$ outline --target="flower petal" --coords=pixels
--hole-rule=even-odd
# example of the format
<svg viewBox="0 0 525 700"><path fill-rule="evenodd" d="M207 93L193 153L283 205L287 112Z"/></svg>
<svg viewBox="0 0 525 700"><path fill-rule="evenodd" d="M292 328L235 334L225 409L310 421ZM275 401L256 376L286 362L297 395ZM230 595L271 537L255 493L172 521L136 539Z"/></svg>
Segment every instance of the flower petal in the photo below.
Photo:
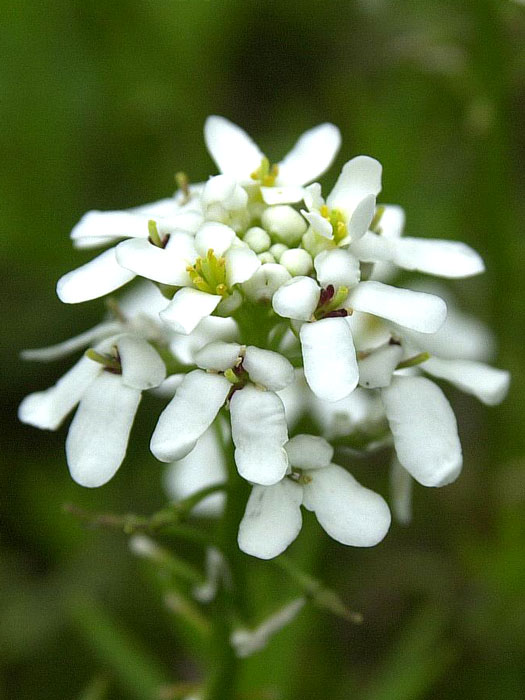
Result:
<svg viewBox="0 0 525 700"><path fill-rule="evenodd" d="M119 337L116 343L122 367L122 380L128 387L144 390L158 386L166 377L166 367L158 352L144 339L130 334L126 334Z"/></svg>
<svg viewBox="0 0 525 700"><path fill-rule="evenodd" d="M300 202L303 198L304 194L304 189L299 186L294 186L288 185L286 186L260 187L263 200L266 204L271 205L283 204Z"/></svg>
<svg viewBox="0 0 525 700"><path fill-rule="evenodd" d="M248 373L252 382L259 384L272 391L278 391L283 389L294 381L294 369L291 363L279 353L252 346L247 346L243 361L243 367Z"/></svg>
<svg viewBox="0 0 525 700"><path fill-rule="evenodd" d="M292 184L301 185L308 183L322 175L331 165L341 145L341 136L339 130L335 125L328 123L323 123L303 133L291 150L279 164L278 183L284 185Z"/></svg>
<svg viewBox="0 0 525 700"><path fill-rule="evenodd" d="M303 503L309 510L314 511L321 526L333 539L346 545L365 547L374 546L384 538L390 526L391 518L388 506L380 495L360 485L355 478L340 466L333 464L325 468L308 472L311 481L303 487Z"/></svg>
<svg viewBox="0 0 525 700"><path fill-rule="evenodd" d="M242 389L234 393L230 403L232 436L235 447L235 460L240 475L253 483L264 485L274 485L283 478L288 467L288 458L283 446L288 441L288 434L283 403L275 393L258 389L251 385L247 385Z"/></svg>
<svg viewBox="0 0 525 700"><path fill-rule="evenodd" d="M272 305L275 312L282 317L300 320L309 320L317 307L320 296L320 289L317 283L311 277L297 276L284 284L273 294Z"/></svg>
<svg viewBox="0 0 525 700"><path fill-rule="evenodd" d="M509 372L495 368L480 362L465 360L449 360L433 357L422 364L422 369L435 377L447 380L460 389L475 396L486 405L496 405L502 402L507 394L510 382L510 376Z"/></svg>
<svg viewBox="0 0 525 700"><path fill-rule="evenodd" d="M428 379L422 377L396 376L390 386L382 390L382 398L387 418L393 435L396 452L400 462L417 481L426 486L442 486L455 480L460 472L462 464L462 455L455 416L447 399L439 387Z"/></svg>
<svg viewBox="0 0 525 700"><path fill-rule="evenodd" d="M336 287L341 286L353 287L360 281L360 268L358 259L346 250L340 249L335 249L321 252L315 257L314 264L319 284L325 288L329 283Z"/></svg>
<svg viewBox="0 0 525 700"><path fill-rule="evenodd" d="M218 222L208 221L201 227L195 236L195 247L198 253L202 257L206 257L209 250L213 250L216 257L221 257L230 248L236 237L235 231L227 225Z"/></svg>
<svg viewBox="0 0 525 700"><path fill-rule="evenodd" d="M66 453L68 465L73 479L82 486L97 487L107 483L114 475L120 466L125 456L130 432L141 397L140 390L128 387L122 381L121 377L102 371L82 397L79 407L70 426L66 442Z"/></svg>
<svg viewBox="0 0 525 700"><path fill-rule="evenodd" d="M301 213L308 222L314 231L325 238L329 239L333 239L333 231L332 224L317 211L313 211L309 212L305 210L301 210Z"/></svg>
<svg viewBox="0 0 525 700"><path fill-rule="evenodd" d="M275 557L282 553L296 538L300 531L302 524L302 518L300 506L302 499L302 488L286 478L273 486L254 486L248 500L245 512L240 524L238 538L239 548L246 553L267 560Z"/></svg>
<svg viewBox="0 0 525 700"><path fill-rule="evenodd" d="M77 303L101 297L117 289L133 279L136 275L120 266L115 255L115 248L110 248L87 263L61 277L57 284L57 294L60 300L65 303Z"/></svg>
<svg viewBox="0 0 525 700"><path fill-rule="evenodd" d="M204 129L204 135L207 148L221 173L232 175L240 181L249 179L251 173L259 168L264 156L258 147L243 129L221 116L209 116L206 121Z"/></svg>
<svg viewBox="0 0 525 700"><path fill-rule="evenodd" d="M267 301L271 301L278 288L291 279L291 275L285 267L276 263L266 263L261 265L249 280L243 284L243 290L248 296L252 300L256 302Z"/></svg>
<svg viewBox="0 0 525 700"><path fill-rule="evenodd" d="M101 323L86 331L74 337L60 343L47 347L23 350L19 355L23 360L30 361L47 362L57 360L69 355L94 343L111 335L117 334L122 329L122 323L115 321L110 321Z"/></svg>
<svg viewBox="0 0 525 700"><path fill-rule="evenodd" d="M306 323L301 327L300 334L305 375L306 380L311 389L319 398L329 401L337 401L346 397L354 390L357 385L359 377L355 350L352 335L348 325L344 318L328 318L312 323Z"/></svg>
<svg viewBox="0 0 525 700"><path fill-rule="evenodd" d="M232 247L225 253L226 279L227 285L231 287L236 284L248 281L261 266L261 262L254 251L248 248Z"/></svg>
<svg viewBox="0 0 525 700"><path fill-rule="evenodd" d="M201 320L207 317L215 310L222 298L221 296L209 294L205 292L191 288L186 287L179 290L166 308L159 314L162 320L169 326L178 333L189 334L194 330Z"/></svg>
<svg viewBox="0 0 525 700"><path fill-rule="evenodd" d="M424 333L435 333L445 321L447 310L446 304L441 298L434 295L395 287L378 282L369 280L361 283L350 292L347 303L356 310L376 315L408 328Z"/></svg>
<svg viewBox="0 0 525 700"><path fill-rule="evenodd" d="M165 474L164 485L170 497L177 501L188 497L207 487L226 482L227 470L225 455L219 440L216 426L211 426L204 433L197 442L193 450L185 457L169 466ZM225 495L221 493L215 493L202 500L192 509L192 513L197 516L215 517L221 514L225 501Z"/></svg>
<svg viewBox="0 0 525 700"><path fill-rule="evenodd" d="M241 345L236 343L229 343L217 341L208 344L198 351L195 355L195 363L203 369L221 371L223 372L234 366L239 358L241 351Z"/></svg>
<svg viewBox="0 0 525 700"><path fill-rule="evenodd" d="M397 345L385 345L372 352L366 357L358 362L359 370L359 384L363 387L371 389L389 386L394 370L403 357L403 350L401 346Z"/></svg>
<svg viewBox="0 0 525 700"><path fill-rule="evenodd" d="M123 267L142 277L165 284L179 286L187 285L191 283L187 270L188 262L166 249L155 246L145 239L129 239L118 244L115 250L118 263Z"/></svg>
<svg viewBox="0 0 525 700"><path fill-rule="evenodd" d="M309 470L310 469L316 469L328 466L333 458L334 449L324 438L312 435L304 434L299 434L290 439L285 446L286 451L288 455L290 465L297 468Z"/></svg>
<svg viewBox="0 0 525 700"><path fill-rule="evenodd" d="M51 387L44 391L32 393L23 399L18 410L18 416L21 421L41 429L56 430L69 413L79 401L86 390L102 370L101 365L84 356Z"/></svg>
<svg viewBox="0 0 525 700"><path fill-rule="evenodd" d="M345 164L333 189L327 199L327 204L330 209L339 209L350 217L359 203L370 195L376 196L381 190L381 183L382 165L376 160L367 156L357 156Z"/></svg>
<svg viewBox="0 0 525 700"><path fill-rule="evenodd" d="M83 215L79 222L72 229L70 236L73 241L80 242L87 239L96 240L100 238L111 240L118 238L148 238L148 216L135 214L128 211L104 211L92 210Z"/></svg>
<svg viewBox="0 0 525 700"><path fill-rule="evenodd" d="M213 422L218 412L225 402L232 385L223 376L216 374L210 374L201 370L195 370L187 374L173 398L161 414L151 439L150 448L155 457L161 461L168 462L181 459L191 452L198 440Z"/></svg>
<svg viewBox="0 0 525 700"><path fill-rule="evenodd" d="M447 278L464 278L482 273L485 269L483 261L479 254L467 245L461 242L455 241L403 237L389 241L393 252L392 261L398 266L408 270L414 270Z"/></svg>
<svg viewBox="0 0 525 700"><path fill-rule="evenodd" d="M392 512L396 521L403 525L408 525L412 519L412 502L413 478L408 472L400 463L396 456L394 457L390 470L390 496Z"/></svg>
<svg viewBox="0 0 525 700"><path fill-rule="evenodd" d="M348 235L350 242L355 241L365 235L372 221L374 215L376 202L375 195L370 194L365 197L355 205L347 224Z"/></svg>

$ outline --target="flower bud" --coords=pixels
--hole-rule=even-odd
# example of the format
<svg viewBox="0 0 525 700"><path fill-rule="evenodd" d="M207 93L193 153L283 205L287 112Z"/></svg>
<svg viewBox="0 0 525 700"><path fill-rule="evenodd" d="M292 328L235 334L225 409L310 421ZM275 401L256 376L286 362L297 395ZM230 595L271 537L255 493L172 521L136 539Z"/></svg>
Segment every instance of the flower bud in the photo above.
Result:
<svg viewBox="0 0 525 700"><path fill-rule="evenodd" d="M288 246L285 245L281 243L276 243L270 247L270 252L278 263L280 260L281 255L287 250L288 250Z"/></svg>
<svg viewBox="0 0 525 700"><path fill-rule="evenodd" d="M250 300L255 302L266 301L271 301L272 297L276 290L286 282L291 279L289 272L281 265L274 263L266 263L261 266L249 281L245 282L242 286L244 291Z"/></svg>
<svg viewBox="0 0 525 700"><path fill-rule="evenodd" d="M244 242L256 253L261 253L268 250L271 245L271 239L268 233L260 227L251 227L245 234L243 238Z"/></svg>
<svg viewBox="0 0 525 700"><path fill-rule="evenodd" d="M290 245L297 245L300 241L307 228L306 220L294 209L288 205L278 205L266 209L262 216L262 224L267 231L280 242Z"/></svg>
<svg viewBox="0 0 525 700"><path fill-rule="evenodd" d="M280 264L284 266L289 271L292 276L306 276L313 270L313 263L312 258L306 250L297 248L293 248L285 251L280 258Z"/></svg>
<svg viewBox="0 0 525 700"><path fill-rule="evenodd" d="M274 263L276 262L275 257L268 251L266 251L261 253L257 256L261 263Z"/></svg>

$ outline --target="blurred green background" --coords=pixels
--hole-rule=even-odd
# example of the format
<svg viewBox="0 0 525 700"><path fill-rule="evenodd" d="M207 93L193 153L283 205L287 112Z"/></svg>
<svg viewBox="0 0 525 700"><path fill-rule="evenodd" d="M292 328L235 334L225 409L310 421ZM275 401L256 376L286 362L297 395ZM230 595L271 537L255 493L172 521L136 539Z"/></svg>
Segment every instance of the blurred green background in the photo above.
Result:
<svg viewBox="0 0 525 700"><path fill-rule="evenodd" d="M93 256L90 252L73 252L67 234L86 209L124 208L171 194L175 170L185 169L196 182L214 171L201 139L204 119L210 112L225 115L246 128L272 158L279 159L303 130L328 119L340 126L345 143L336 165L361 152L377 157L384 165L383 201L401 203L407 211L407 234L465 240L485 257L487 274L451 285L464 309L476 313L494 329L499 346L498 365L513 372L512 392L500 408L485 410L473 399L446 389L457 412L466 465L459 482L442 490L416 488L414 523L407 529L395 525L380 547L361 551L334 544L309 520L290 553L336 589L350 606L365 613L364 625L353 626L309 608L265 650L242 664L242 696L281 700L522 699L525 686L525 457L523 347L524 290L525 8L509 0L290 2L238 0L27 0L3 5L1 56L1 150L3 352L0 578L0 697L8 699L148 699L155 683L199 678L199 658L186 647L179 619L162 608L160 578L129 553L124 535L84 529L61 508L66 501L95 510L150 512L163 503L160 466L147 451L148 439L162 404L144 400L128 459L111 484L92 492L71 482L63 454L65 429L49 434L16 423L16 406L26 393L49 386L69 365L68 360L51 365L21 364L18 349L54 343L94 324L102 313L100 301L70 308L60 304L53 289L58 276ZM276 567L246 558L253 589L252 614L255 621L295 590ZM387 494L385 456L376 462L355 464L355 475ZM197 562L201 553L182 549ZM337 167L325 178L332 185Z"/></svg>

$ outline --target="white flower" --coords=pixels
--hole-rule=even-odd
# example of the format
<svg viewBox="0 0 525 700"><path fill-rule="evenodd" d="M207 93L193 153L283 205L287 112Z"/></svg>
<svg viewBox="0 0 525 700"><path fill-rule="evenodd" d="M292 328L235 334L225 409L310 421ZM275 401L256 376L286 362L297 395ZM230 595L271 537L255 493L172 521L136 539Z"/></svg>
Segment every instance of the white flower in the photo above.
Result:
<svg viewBox="0 0 525 700"><path fill-rule="evenodd" d="M307 210L300 210L310 224L315 233L340 245L347 245L361 238L367 231L374 216L376 197L381 189L381 164L376 160L367 156L359 156L352 159L345 164L333 189L325 202L321 195L321 187L317 182L307 187L304 200Z"/></svg>
<svg viewBox="0 0 525 700"><path fill-rule="evenodd" d="M292 475L271 486L254 486L247 504L245 513L240 525L238 539L240 550L262 559L269 559L279 555L296 539L302 525L301 505L314 512L323 529L334 539L346 545L359 546L373 546L384 538L390 525L390 514L387 504L380 495L360 485L344 468L331 463L334 449L323 438L307 435L297 435L285 445L292 468Z"/></svg>
<svg viewBox="0 0 525 700"><path fill-rule="evenodd" d="M314 180L324 173L331 164L340 146L340 132L334 125L326 123L309 130L302 135L287 156L276 166L271 166L263 154L245 131L228 120L219 116L209 116L205 123L204 134L207 147L220 172L232 176L242 185L260 183L263 199L269 204L274 204L300 201L303 197L303 185Z"/></svg>
<svg viewBox="0 0 525 700"><path fill-rule="evenodd" d="M101 359L106 359L106 365L85 356L52 387L44 391L31 394L24 399L19 408L19 419L40 428L55 430L78 402L79 406L70 426L66 442L66 453L69 469L74 480L81 485L89 487L101 486L111 479L120 466L125 456L130 431L141 397L142 391L159 385L165 377L166 371L161 358L148 342L141 338L126 334L104 340L95 348Z"/></svg>
<svg viewBox="0 0 525 700"><path fill-rule="evenodd" d="M227 472L227 466L222 443L219 437L217 427L212 425L202 435L191 452L180 460L170 464L165 474L164 482L165 488L170 497L176 501L186 498L205 488L226 482ZM215 493L206 497L193 508L192 513L197 516L216 517L222 513L226 496L222 493Z"/></svg>
<svg viewBox="0 0 525 700"><path fill-rule="evenodd" d="M272 305L278 315L305 323L299 328L306 380L314 393L322 399L330 401L338 401L349 395L356 387L359 379L353 336L347 319L348 311L356 310L373 314L424 333L435 332L446 318L446 305L439 297L419 292L397 288L374 281L359 282L359 266L357 260L347 250L337 249L322 252L316 256L314 263L319 281L323 288L310 277L298 276L293 278L278 289L273 296Z"/></svg>
<svg viewBox="0 0 525 700"><path fill-rule="evenodd" d="M164 235L176 230L181 230L192 233L196 231L203 222L203 216L199 211L187 205L180 205L180 197L175 197L125 211L92 211L87 213L74 228L71 235L76 247L87 248L96 247L125 238L146 243L149 235L148 222L153 219L158 221L159 232ZM103 296L119 288L134 278L133 271L122 267L117 259L115 248L110 248L87 263L61 277L57 284L57 294L63 303L78 303Z"/></svg>
<svg viewBox="0 0 525 700"><path fill-rule="evenodd" d="M189 454L201 436L213 422L221 408L229 398L232 438L235 445L235 459L240 475L254 483L272 484L282 479L288 466L287 456L283 448L288 436L283 403L275 392L287 387L294 379L293 367L286 359L277 353L250 346L246 347L233 343L214 342L204 347L195 357L200 368L187 374L172 400L161 415L151 440L151 451L160 461L174 461Z"/></svg>

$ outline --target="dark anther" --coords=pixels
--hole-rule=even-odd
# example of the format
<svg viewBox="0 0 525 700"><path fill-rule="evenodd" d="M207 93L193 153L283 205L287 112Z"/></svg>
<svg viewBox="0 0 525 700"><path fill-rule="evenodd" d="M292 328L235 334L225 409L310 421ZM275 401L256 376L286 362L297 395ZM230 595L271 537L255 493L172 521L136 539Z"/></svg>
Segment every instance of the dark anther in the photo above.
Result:
<svg viewBox="0 0 525 700"><path fill-rule="evenodd" d="M318 306L322 306L328 303L333 297L335 292L335 287L330 283L327 287L322 289Z"/></svg>
<svg viewBox="0 0 525 700"><path fill-rule="evenodd" d="M389 345L393 345L400 346L401 344L401 342L393 337L392 336L389 340Z"/></svg>
<svg viewBox="0 0 525 700"><path fill-rule="evenodd" d="M232 368L233 371L236 376L241 376L245 371L242 362L240 362L240 363Z"/></svg>
<svg viewBox="0 0 525 700"><path fill-rule="evenodd" d="M344 317L348 316L348 311L345 309L338 309L340 310L335 310L328 313L323 316L323 318L331 318Z"/></svg>

